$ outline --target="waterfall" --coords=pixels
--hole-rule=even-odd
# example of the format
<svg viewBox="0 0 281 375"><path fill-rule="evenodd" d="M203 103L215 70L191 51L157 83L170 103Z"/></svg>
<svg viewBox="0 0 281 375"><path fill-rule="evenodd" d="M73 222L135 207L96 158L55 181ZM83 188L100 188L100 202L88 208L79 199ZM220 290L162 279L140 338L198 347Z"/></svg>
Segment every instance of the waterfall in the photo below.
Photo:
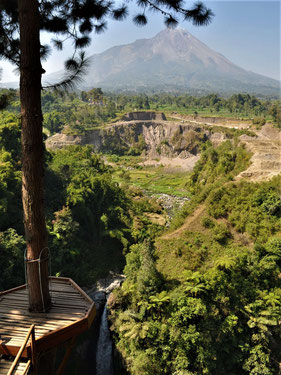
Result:
<svg viewBox="0 0 281 375"><path fill-rule="evenodd" d="M96 362L96 375L114 375L113 366L112 356L112 352L113 346L108 325L107 316L107 305L105 304L101 320L98 342L97 341Z"/></svg>
<svg viewBox="0 0 281 375"><path fill-rule="evenodd" d="M92 288L87 291L90 296L96 304L97 314L94 324L95 328L93 332L95 339L88 347L88 357L93 366L89 368L88 375L114 375L113 350L113 344L109 329L107 317L107 299L112 291L116 288L120 287L126 276L110 272L107 278L98 280L96 284Z"/></svg>

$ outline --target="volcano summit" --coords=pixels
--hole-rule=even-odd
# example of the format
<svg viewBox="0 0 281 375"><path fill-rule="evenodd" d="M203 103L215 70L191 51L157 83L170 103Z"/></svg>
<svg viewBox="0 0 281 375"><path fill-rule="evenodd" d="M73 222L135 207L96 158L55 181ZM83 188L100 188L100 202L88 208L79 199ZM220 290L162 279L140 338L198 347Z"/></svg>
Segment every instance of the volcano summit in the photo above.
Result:
<svg viewBox="0 0 281 375"><path fill-rule="evenodd" d="M166 29L150 39L140 39L130 44L112 47L104 52L91 56L91 64L83 85L83 89L98 87L107 90L129 90L141 92L150 90L157 91L188 91L202 93L214 91L224 93L245 92L276 95L280 92L280 83L276 80L245 70L234 64L222 55L211 49L188 32L181 29ZM45 77L51 79L53 75Z"/></svg>

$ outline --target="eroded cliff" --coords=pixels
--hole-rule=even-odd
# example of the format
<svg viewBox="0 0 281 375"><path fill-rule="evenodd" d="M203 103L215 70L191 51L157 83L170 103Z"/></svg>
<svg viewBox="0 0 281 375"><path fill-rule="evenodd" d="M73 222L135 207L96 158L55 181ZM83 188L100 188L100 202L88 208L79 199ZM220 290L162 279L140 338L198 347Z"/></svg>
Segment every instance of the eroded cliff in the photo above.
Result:
<svg viewBox="0 0 281 375"><path fill-rule="evenodd" d="M128 153L134 155L141 154L149 158L156 158L160 156L185 159L197 155L201 144L209 139L215 143L219 143L226 139L226 135L219 133L213 133L210 129L194 124L183 124L176 122L149 120L134 120L116 123L107 127L86 132L84 135L73 135L57 134L47 139L46 144L47 148L54 149L77 144L84 145L88 144L93 145L94 150L98 152L107 152L121 154Z"/></svg>

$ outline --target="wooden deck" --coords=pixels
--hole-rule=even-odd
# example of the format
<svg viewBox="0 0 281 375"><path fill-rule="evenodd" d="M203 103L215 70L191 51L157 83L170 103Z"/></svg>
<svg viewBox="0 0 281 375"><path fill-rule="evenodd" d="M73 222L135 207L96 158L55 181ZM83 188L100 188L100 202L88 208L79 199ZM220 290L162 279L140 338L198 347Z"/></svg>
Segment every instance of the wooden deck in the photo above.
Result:
<svg viewBox="0 0 281 375"><path fill-rule="evenodd" d="M25 362L21 361L22 362L19 362L16 368L13 373L13 375L23 375L27 374L30 368L30 361ZM8 372L12 365L13 361L14 360L11 360L0 358L0 375L7 375Z"/></svg>
<svg viewBox="0 0 281 375"><path fill-rule="evenodd" d="M28 310L28 292L25 285L19 287L11 290L0 293L0 353L15 356L19 350L31 325L35 323L35 338L36 352L44 351L50 348L58 345L88 329L93 321L95 314L95 307L93 301L71 279L63 278L56 278L50 277L50 290L52 302L52 308L46 313L30 313ZM23 353L23 357L30 357L30 342Z"/></svg>

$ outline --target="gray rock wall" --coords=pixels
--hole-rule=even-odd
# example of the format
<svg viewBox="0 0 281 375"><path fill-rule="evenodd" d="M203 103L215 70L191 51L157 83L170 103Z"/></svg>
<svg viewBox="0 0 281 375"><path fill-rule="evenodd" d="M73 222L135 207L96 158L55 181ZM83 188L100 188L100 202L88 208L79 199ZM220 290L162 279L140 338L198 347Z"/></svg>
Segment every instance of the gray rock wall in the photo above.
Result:
<svg viewBox="0 0 281 375"><path fill-rule="evenodd" d="M153 120L160 121L166 121L166 117L164 113L158 113L151 111L152 112L148 111L144 112L141 111L137 112L131 112L126 114L122 119L124 121L149 121Z"/></svg>

